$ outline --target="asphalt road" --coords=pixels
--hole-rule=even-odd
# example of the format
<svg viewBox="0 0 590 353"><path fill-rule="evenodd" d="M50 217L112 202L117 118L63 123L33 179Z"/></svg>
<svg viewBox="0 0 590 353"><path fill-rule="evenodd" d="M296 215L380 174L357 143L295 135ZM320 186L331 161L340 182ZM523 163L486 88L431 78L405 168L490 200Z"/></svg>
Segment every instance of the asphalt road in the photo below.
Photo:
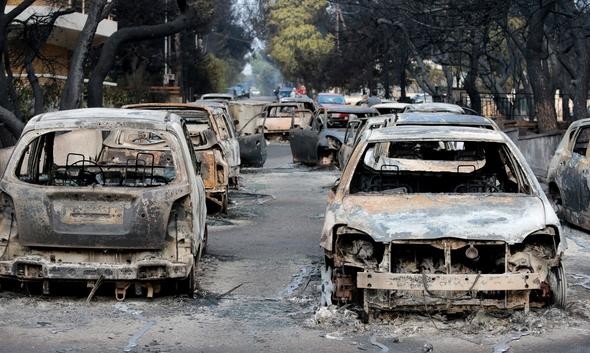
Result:
<svg viewBox="0 0 590 353"><path fill-rule="evenodd" d="M590 234L566 227L570 246L567 263L570 283L571 306L566 312L555 309L512 313L501 318L480 313L453 319L438 316L398 315L364 324L355 319L353 313L344 309L323 317L317 316L319 267L322 254L318 245L327 189L337 177L337 171L292 166L288 144L272 144L270 148L268 161L263 170L244 170L241 180L242 189L232 192L229 216L210 218L209 254L203 259L200 296L194 300L181 295L167 294L154 299L132 298L117 303L106 287L89 305L85 304L85 290L63 290L46 297L21 290L0 291L0 352L313 352L385 352L416 353L426 351L431 345L434 352L472 353L529 352L590 352Z"/></svg>

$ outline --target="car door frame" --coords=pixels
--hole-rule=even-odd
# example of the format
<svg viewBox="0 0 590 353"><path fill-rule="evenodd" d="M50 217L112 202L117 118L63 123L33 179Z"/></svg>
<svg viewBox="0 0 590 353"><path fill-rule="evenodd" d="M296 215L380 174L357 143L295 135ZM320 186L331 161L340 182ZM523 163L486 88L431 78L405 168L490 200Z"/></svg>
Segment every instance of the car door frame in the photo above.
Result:
<svg viewBox="0 0 590 353"><path fill-rule="evenodd" d="M294 116L292 119L291 125L292 127L289 131L289 140L293 158L293 162L299 162L307 164L313 164L318 162L318 153L317 149L321 131L326 128L325 124L325 120L322 115L322 111L318 111L311 120L309 126L303 127L294 125Z"/></svg>
<svg viewBox="0 0 590 353"><path fill-rule="evenodd" d="M254 167L258 168L263 167L267 157L267 146L264 134L264 124L265 120L264 111L257 114L246 122L240 129L238 132L238 141L240 150L241 166L244 167ZM255 127L253 132L255 133L247 134L243 131L250 123L257 122L261 116L264 117L263 124Z"/></svg>

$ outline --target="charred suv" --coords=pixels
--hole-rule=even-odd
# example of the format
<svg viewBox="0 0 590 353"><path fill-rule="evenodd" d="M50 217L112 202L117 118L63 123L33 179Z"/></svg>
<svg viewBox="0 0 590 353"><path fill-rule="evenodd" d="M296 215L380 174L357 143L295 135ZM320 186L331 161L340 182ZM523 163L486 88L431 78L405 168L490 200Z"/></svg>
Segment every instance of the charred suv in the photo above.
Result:
<svg viewBox="0 0 590 353"><path fill-rule="evenodd" d="M203 182L198 174L194 150L189 146L190 140L188 130L179 116L166 112L152 111L103 109L98 108L49 113L35 117L27 124L1 179L0 248L0 276L26 281L42 281L44 292L48 292L51 280L70 280L85 281L91 287L103 281L115 282L115 293L118 299L124 298L128 287L133 283L137 292L152 296L160 287L163 280L171 279L183 284L191 294L195 288L195 270L206 241L204 193Z"/></svg>
<svg viewBox="0 0 590 353"><path fill-rule="evenodd" d="M446 126L397 126L368 131L357 145L340 179L330 193L321 242L325 252L326 267L322 275L322 301L326 304L358 301L367 313L373 310L426 310L461 311L473 307L493 307L503 309L524 308L553 304L564 306L566 299L566 281L562 260L565 243L557 217L532 172L515 145L501 132L479 128Z"/></svg>

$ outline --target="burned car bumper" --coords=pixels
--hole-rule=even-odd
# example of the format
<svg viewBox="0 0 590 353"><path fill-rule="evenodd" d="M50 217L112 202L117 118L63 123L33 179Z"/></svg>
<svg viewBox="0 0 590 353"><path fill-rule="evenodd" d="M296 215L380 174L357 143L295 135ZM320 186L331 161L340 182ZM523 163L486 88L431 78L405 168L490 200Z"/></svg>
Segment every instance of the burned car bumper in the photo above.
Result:
<svg viewBox="0 0 590 353"><path fill-rule="evenodd" d="M158 259L141 261L130 264L97 263L89 262L72 263L51 261L44 258L28 257L22 257L9 261L0 261L0 277L24 280L96 280L102 276L104 280L115 281L134 281L176 279L182 279L188 276L193 265L192 263L181 263Z"/></svg>
<svg viewBox="0 0 590 353"><path fill-rule="evenodd" d="M526 308L533 303L529 303L529 294L531 290L538 290L545 291L548 296L548 285L539 273L494 274L407 274L361 272L357 274L357 288L364 288L365 306L382 309L405 308L418 308L423 309L425 305L442 309L452 305L454 310L460 310L462 306L483 306L503 309ZM491 294L486 297L477 294Z"/></svg>

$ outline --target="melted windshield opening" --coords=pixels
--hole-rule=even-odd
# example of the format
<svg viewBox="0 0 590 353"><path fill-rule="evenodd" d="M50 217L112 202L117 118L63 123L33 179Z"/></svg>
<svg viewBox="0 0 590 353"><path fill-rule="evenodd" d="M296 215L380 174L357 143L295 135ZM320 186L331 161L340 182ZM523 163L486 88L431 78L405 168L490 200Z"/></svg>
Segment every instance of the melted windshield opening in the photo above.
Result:
<svg viewBox="0 0 590 353"><path fill-rule="evenodd" d="M47 133L36 138L29 144L20 157L15 174L22 181L32 184L54 186L85 186L98 185L112 187L149 187L166 185L176 180L176 169L173 154L171 149L173 138L169 133L130 129L101 130L89 129L69 131L58 131Z"/></svg>
<svg viewBox="0 0 590 353"><path fill-rule="evenodd" d="M350 193L520 193L529 193L530 189L522 171L515 165L513 156L504 144L498 143L463 141L399 141L397 142L383 142L368 145L354 173L350 187Z"/></svg>

